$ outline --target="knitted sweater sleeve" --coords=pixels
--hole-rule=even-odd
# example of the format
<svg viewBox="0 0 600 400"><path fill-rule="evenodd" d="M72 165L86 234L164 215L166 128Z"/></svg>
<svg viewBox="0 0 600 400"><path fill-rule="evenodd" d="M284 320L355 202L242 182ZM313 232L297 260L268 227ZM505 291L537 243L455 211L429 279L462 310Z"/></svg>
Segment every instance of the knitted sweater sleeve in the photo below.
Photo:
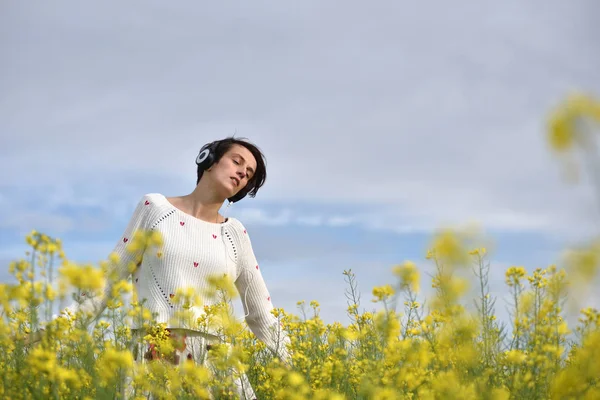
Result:
<svg viewBox="0 0 600 400"><path fill-rule="evenodd" d="M145 195L138 203L122 235L113 249L111 260L107 263L108 267L105 271L105 275L106 281L103 289L99 295L95 296L86 295L83 301L73 301L66 309L74 314L80 311L84 313L83 317L87 323L93 322L100 316L107 306L109 300L112 296L113 289L116 283L129 277L141 262L145 248L145 240L138 236L145 233L149 227L148 218L152 205L151 199L150 195Z"/></svg>
<svg viewBox="0 0 600 400"><path fill-rule="evenodd" d="M246 323L255 336L260 340L284 362L289 362L290 358L287 347L290 341L281 326L280 322L271 312L274 308L270 295L253 250L250 238L245 228L242 226L243 233L239 233L240 241L240 247L237 276L235 283L240 295L244 309Z"/></svg>

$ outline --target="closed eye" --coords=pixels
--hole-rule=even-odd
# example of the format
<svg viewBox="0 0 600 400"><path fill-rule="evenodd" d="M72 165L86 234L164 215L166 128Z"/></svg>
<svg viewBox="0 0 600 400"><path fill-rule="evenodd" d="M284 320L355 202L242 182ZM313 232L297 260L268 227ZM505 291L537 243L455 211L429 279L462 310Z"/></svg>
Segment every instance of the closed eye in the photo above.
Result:
<svg viewBox="0 0 600 400"><path fill-rule="evenodd" d="M253 168L252 167L248 167L246 171L247 171L246 174L247 178L250 179L253 177L255 172ZM232 158L233 162L237 165L239 165L242 163L237 159L239 158ZM236 154L236 157L240 157L241 159L245 161L244 158Z"/></svg>

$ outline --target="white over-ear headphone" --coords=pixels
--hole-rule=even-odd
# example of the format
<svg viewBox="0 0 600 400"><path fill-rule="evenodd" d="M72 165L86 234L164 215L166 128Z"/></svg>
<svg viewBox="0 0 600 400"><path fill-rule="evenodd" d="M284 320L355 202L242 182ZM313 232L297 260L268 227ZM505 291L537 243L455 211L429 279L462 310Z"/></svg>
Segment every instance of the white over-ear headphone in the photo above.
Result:
<svg viewBox="0 0 600 400"><path fill-rule="evenodd" d="M196 159L196 164L200 164L204 161L206 160L210 153L210 149L208 148L205 149L199 153Z"/></svg>

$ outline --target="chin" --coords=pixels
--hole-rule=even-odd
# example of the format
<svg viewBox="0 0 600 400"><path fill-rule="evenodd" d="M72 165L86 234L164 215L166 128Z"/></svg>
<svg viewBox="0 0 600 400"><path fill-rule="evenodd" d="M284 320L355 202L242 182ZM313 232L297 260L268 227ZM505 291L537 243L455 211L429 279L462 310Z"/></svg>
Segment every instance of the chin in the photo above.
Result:
<svg viewBox="0 0 600 400"><path fill-rule="evenodd" d="M228 185L223 187L223 191L222 192L226 198L232 197L233 196L237 194L241 189L232 185Z"/></svg>

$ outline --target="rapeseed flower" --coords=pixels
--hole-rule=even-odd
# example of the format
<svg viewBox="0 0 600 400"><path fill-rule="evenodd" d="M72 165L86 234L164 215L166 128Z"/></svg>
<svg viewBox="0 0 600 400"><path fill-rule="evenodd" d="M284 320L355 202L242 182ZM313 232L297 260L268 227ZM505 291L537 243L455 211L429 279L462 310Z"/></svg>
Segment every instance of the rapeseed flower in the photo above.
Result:
<svg viewBox="0 0 600 400"><path fill-rule="evenodd" d="M415 293L418 293L420 288L420 276L417 268L415 264L411 261L407 261L400 265L393 267L393 272L400 280L400 290L408 289Z"/></svg>
<svg viewBox="0 0 600 400"><path fill-rule="evenodd" d="M584 144L583 132L577 126L577 122L584 118L590 119L596 122L600 122L600 102L589 96L581 93L577 93L569 96L551 115L548 124L548 140L551 147L558 152L564 152L572 149L577 143Z"/></svg>
<svg viewBox="0 0 600 400"><path fill-rule="evenodd" d="M71 262L65 262L65 264L61 267L59 271L63 278L72 286L90 294L98 292L105 286L105 279L103 271L90 265L85 265L81 266Z"/></svg>
<svg viewBox="0 0 600 400"><path fill-rule="evenodd" d="M507 270L505 274L506 280L506 284L510 287L521 285L521 281L527 274L526 270L522 267L511 266Z"/></svg>
<svg viewBox="0 0 600 400"><path fill-rule="evenodd" d="M385 285L373 288L372 292L374 297L373 302L385 301L389 298L394 295L395 291L394 290L390 284L386 284L388 285Z"/></svg>

